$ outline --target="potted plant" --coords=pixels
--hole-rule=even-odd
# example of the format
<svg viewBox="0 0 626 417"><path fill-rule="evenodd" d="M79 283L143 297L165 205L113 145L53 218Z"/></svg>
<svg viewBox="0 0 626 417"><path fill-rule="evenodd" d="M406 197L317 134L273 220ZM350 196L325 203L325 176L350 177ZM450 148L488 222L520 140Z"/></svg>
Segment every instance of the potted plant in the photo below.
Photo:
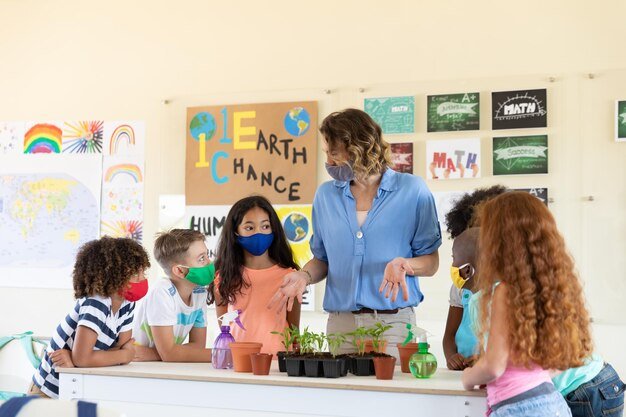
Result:
<svg viewBox="0 0 626 417"><path fill-rule="evenodd" d="M300 376L304 375L304 363L302 355L309 349L311 349L310 333L307 326L301 331L299 330L293 335L294 339L294 343L298 343L300 351L299 355L293 354L285 357L287 376ZM292 332L295 330L292 327Z"/></svg>
<svg viewBox="0 0 626 417"><path fill-rule="evenodd" d="M368 329L371 338L372 352L385 353L387 344L387 340L383 339L383 334L393 327L390 325L385 325L378 321L375 325ZM368 345L366 341L366 352Z"/></svg>
<svg viewBox="0 0 626 417"><path fill-rule="evenodd" d="M318 355L323 349L326 339L324 333L305 332L301 338L301 353L304 357L305 376L310 377L318 377L322 376L322 365L318 356Z"/></svg>
<svg viewBox="0 0 626 417"><path fill-rule="evenodd" d="M393 378L394 371L396 362L396 357L384 354L380 354L385 356L375 356L373 359L374 367L375 371L376 379L385 380L389 380Z"/></svg>
<svg viewBox="0 0 626 417"><path fill-rule="evenodd" d="M396 360L395 356L391 356L384 353L387 341L383 339L383 336L386 331L393 327L390 325L386 325L378 321L375 325L368 329L374 352L373 365L374 363L375 374L377 379L392 379L395 367Z"/></svg>
<svg viewBox="0 0 626 417"><path fill-rule="evenodd" d="M331 357L333 358L327 358L322 361L324 374L325 378L336 378L347 375L348 369L346 357L338 357L339 350L341 346L347 339L345 335L340 333L333 333L326 336L327 343Z"/></svg>
<svg viewBox="0 0 626 417"><path fill-rule="evenodd" d="M372 375L374 371L373 367L372 356L370 355L365 355L365 340L370 334L370 329L363 327L359 327L347 334L352 337L352 344L357 348L357 354L352 356L350 369L353 374L359 376L367 376Z"/></svg>
<svg viewBox="0 0 626 417"><path fill-rule="evenodd" d="M280 372L286 372L286 364L285 357L293 351L293 345L299 335L299 331L298 327L292 324L291 327L286 326L282 332L272 331L271 334L278 335L282 338L281 344L285 347L285 351L281 351L277 352L278 363Z"/></svg>

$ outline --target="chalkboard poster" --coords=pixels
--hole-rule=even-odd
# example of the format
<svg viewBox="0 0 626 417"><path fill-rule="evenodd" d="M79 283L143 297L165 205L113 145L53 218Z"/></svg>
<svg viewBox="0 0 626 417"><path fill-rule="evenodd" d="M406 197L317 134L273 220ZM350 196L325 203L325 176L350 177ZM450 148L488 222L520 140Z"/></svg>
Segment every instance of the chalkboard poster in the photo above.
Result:
<svg viewBox="0 0 626 417"><path fill-rule="evenodd" d="M480 109L479 106L479 93L469 93L438 95L432 95L427 97L427 132L456 131L479 130Z"/></svg>
<svg viewBox="0 0 626 417"><path fill-rule="evenodd" d="M540 127L547 127L547 98L546 89L537 89L533 90L529 90L494 92L492 94L492 129L496 130L501 129L535 128Z"/></svg>

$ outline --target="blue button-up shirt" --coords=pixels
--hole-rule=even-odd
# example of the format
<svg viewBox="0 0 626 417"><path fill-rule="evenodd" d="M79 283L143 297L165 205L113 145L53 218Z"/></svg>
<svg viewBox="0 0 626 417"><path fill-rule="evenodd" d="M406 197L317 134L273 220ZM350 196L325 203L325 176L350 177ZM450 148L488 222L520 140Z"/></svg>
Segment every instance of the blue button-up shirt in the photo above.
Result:
<svg viewBox="0 0 626 417"><path fill-rule="evenodd" d="M349 182L331 181L322 184L316 192L312 212L313 234L310 244L314 257L329 264L323 308L327 311L334 312L359 310L364 307L379 310L386 310L418 305L423 299L417 277L406 276L409 290L409 299L405 302L400 293L395 302L378 292L386 265L396 257L409 258L434 253L441 244L441 234L433 196L421 178L387 169L381 179L380 185L365 222L359 228L356 216L356 202L350 190Z"/></svg>

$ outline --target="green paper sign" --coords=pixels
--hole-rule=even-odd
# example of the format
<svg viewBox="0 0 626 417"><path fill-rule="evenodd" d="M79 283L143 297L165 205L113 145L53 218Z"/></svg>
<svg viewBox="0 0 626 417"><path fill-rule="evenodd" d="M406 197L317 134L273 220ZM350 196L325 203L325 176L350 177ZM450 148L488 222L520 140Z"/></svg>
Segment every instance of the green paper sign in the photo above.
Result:
<svg viewBox="0 0 626 417"><path fill-rule="evenodd" d="M457 131L479 130L480 109L479 100L479 92L469 93L438 95L427 96L427 132Z"/></svg>
<svg viewBox="0 0 626 417"><path fill-rule="evenodd" d="M414 96L405 96L402 97L366 98L364 102L364 109L380 126L384 134L392 134L413 133L415 124L414 111Z"/></svg>
<svg viewBox="0 0 626 417"><path fill-rule="evenodd" d="M616 101L616 141L621 142L626 142L626 101Z"/></svg>
<svg viewBox="0 0 626 417"><path fill-rule="evenodd" d="M548 139L547 135L537 135L533 136L507 137L493 137L493 175L541 174L548 174Z"/></svg>

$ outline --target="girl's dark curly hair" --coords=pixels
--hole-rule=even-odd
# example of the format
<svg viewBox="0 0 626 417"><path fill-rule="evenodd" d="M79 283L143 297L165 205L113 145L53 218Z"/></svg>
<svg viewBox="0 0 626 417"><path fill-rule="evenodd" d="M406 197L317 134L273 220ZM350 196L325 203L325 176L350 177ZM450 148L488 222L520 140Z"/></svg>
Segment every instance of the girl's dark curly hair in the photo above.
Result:
<svg viewBox="0 0 626 417"><path fill-rule="evenodd" d="M73 286L76 299L97 295L108 297L116 293L127 286L132 276L148 268L150 263L147 253L140 244L129 238L114 238L106 236L100 239L87 242L79 249L73 271Z"/></svg>
<svg viewBox="0 0 626 417"><path fill-rule="evenodd" d="M495 185L490 187L477 189L470 193L467 193L454 202L452 209L446 214L445 218L446 226L451 238L454 239L471 226L476 206L483 202L491 199L510 190L502 185Z"/></svg>
<svg viewBox="0 0 626 417"><path fill-rule="evenodd" d="M267 213L274 238L268 252L270 259L283 268L292 268L296 270L300 269L294 259L280 220L272 205L265 197L254 195L242 199L236 202L229 211L217 247L217 257L214 268L218 271L220 280L218 288L222 305L227 305L235 302L236 297L241 293L242 289L249 287L242 274L244 263L244 254L243 249L237 241L237 228L241 224L246 213L253 208L258 207ZM214 296L215 282L209 285L207 304L212 304L216 301Z"/></svg>

